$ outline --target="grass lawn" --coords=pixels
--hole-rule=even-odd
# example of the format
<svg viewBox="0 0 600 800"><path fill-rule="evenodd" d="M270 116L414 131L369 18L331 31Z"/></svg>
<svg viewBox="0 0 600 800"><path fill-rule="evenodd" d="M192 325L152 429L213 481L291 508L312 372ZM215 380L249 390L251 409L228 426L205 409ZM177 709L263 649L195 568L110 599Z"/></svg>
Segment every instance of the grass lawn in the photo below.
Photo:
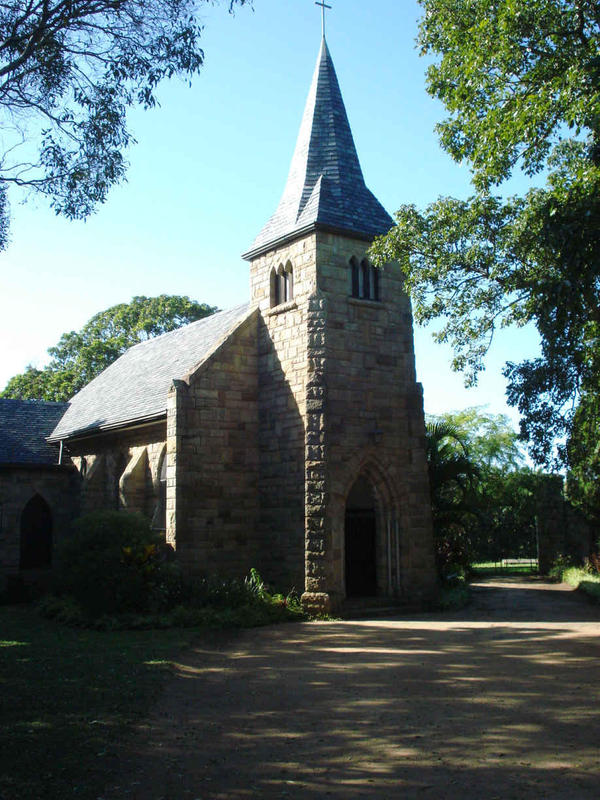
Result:
<svg viewBox="0 0 600 800"><path fill-rule="evenodd" d="M592 597L598 602L600 602L600 575L596 573L591 573L583 568L571 567L564 570L561 577L563 581Z"/></svg>
<svg viewBox="0 0 600 800"><path fill-rule="evenodd" d="M102 788L117 760L119 740L129 724L149 710L179 652L193 641L194 632L189 630L131 631L102 632L70 629L38 616L32 608L25 606L0 606L0 799L7 800L64 800L68 798L95 800L101 796Z"/></svg>
<svg viewBox="0 0 600 800"><path fill-rule="evenodd" d="M521 560L517 559L507 559L497 562L481 562L472 564L471 569L475 575L510 574L536 574L538 571L538 566L537 559L525 559Z"/></svg>

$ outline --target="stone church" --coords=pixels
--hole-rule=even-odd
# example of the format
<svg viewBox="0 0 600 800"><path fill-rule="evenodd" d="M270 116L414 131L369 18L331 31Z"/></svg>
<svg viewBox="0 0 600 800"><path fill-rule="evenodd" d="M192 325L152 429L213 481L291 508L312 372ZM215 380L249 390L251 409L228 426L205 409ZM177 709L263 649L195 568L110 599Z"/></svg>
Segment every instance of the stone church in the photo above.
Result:
<svg viewBox="0 0 600 800"><path fill-rule="evenodd" d="M435 591L435 572L425 452L422 389L416 381L411 310L397 264L374 270L366 253L374 237L388 231L394 222L365 184L330 53L323 39L286 185L279 206L244 255L250 266L250 303L217 314L131 348L73 398L48 437L57 450L59 464L77 467L80 484L78 511L112 507L145 513L165 535L187 574L244 575L254 565L271 585L303 592L303 602L314 610L334 610L346 597L383 596L418 599Z"/></svg>

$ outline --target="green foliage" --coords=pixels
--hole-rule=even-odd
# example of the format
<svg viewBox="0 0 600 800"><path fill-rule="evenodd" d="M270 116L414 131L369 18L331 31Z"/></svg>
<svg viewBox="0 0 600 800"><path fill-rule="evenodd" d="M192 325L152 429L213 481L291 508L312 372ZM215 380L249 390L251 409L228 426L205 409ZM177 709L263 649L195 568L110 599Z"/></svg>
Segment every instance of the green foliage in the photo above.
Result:
<svg viewBox="0 0 600 800"><path fill-rule="evenodd" d="M550 572L550 576L557 580L566 583L583 592L594 599L596 602L600 602L600 573L598 569L600 561L597 556L592 562L588 562L582 567L574 566L570 560L560 556L555 562Z"/></svg>
<svg viewBox="0 0 600 800"><path fill-rule="evenodd" d="M435 607L443 611L459 610L467 606L472 601L472 595L469 585L464 577L460 577L446 582L442 585Z"/></svg>
<svg viewBox="0 0 600 800"><path fill-rule="evenodd" d="M269 597L268 591L266 586L257 570L255 568L251 568L249 576L245 580L245 589L250 592L251 595L257 599L262 600Z"/></svg>
<svg viewBox="0 0 600 800"><path fill-rule="evenodd" d="M68 597L57 597L48 595L39 603L38 610L42 616L70 627L85 628L100 631L139 630L161 630L173 628L219 629L256 627L273 624L306 620L306 616L299 602L286 602L282 596L276 596L268 601L254 602L238 605L195 605L193 600L160 612L118 612L97 617L91 617L85 613L79 604Z"/></svg>
<svg viewBox="0 0 600 800"><path fill-rule="evenodd" d="M140 515L116 511L98 511L81 517L74 525L73 535L63 542L58 550L54 593L43 598L38 606L42 615L67 625L105 630L181 627L248 627L305 618L297 594L272 594L255 568L245 580L215 578L184 580L173 558L172 550L163 543L161 535L151 529L149 521Z"/></svg>
<svg viewBox="0 0 600 800"><path fill-rule="evenodd" d="M478 560L498 561L503 558L531 558L537 553L536 524L537 500L540 489L547 479L547 476L527 468L510 471L494 468L486 472L479 486L479 502L477 514L471 529L474 554Z"/></svg>
<svg viewBox="0 0 600 800"><path fill-rule="evenodd" d="M459 565L466 569L474 560L499 560L506 557L532 557L536 552L536 509L538 492L548 477L522 466L523 458L517 435L506 416L487 413L481 408L468 408L464 410L428 417L428 453L435 525L438 532L438 557L442 563L449 562L444 571L456 572ZM465 458L464 474L459 481L446 478L443 471L436 475L436 462L440 458L446 471L460 470ZM430 434L437 429L450 435L442 440L443 447L431 449L436 440ZM439 550L442 542L448 555ZM441 491L434 488L441 482Z"/></svg>
<svg viewBox="0 0 600 800"><path fill-rule="evenodd" d="M479 475L479 470L471 458L467 444L456 427L447 422L428 422L426 426L426 450L438 571L442 577L466 569L472 560L471 543L468 533L470 515L474 512L475 488Z"/></svg>
<svg viewBox="0 0 600 800"><path fill-rule="evenodd" d="M589 384L584 388L578 407L574 415L568 443L568 455L569 471L567 475L567 494L569 501L589 518L597 520L600 516L600 380L594 380L594 387Z"/></svg>
<svg viewBox="0 0 600 800"><path fill-rule="evenodd" d="M450 117L438 127L443 145L456 160L470 163L476 194L466 201L443 197L422 211L404 205L397 214L397 226L373 246L373 257L379 265L397 259L403 269L419 323L438 322L435 339L449 343L454 349L453 368L465 372L467 384L474 384L497 328L534 323L540 336L541 358L506 365L509 403L518 407L522 415L521 431L537 464L568 463L565 442L573 428L575 409L583 391L597 385L600 311L600 14L593 0L534 0L525 4L507 0L421 0L425 12L420 31L421 50L436 60L428 70L428 91L444 103ZM491 187L507 179L518 166L530 174L546 171L546 185L505 200L490 193Z"/></svg>
<svg viewBox="0 0 600 800"><path fill-rule="evenodd" d="M58 401L66 401L113 362L129 348L139 343L210 315L216 311L215 307L194 301L184 296L161 295L156 297L135 296L129 304L121 303L95 315L77 332L73 331L63 334L57 345L47 350L52 359L47 367L41 370L28 366L25 372L10 379L0 396L18 399L38 399Z"/></svg>
<svg viewBox="0 0 600 800"><path fill-rule="evenodd" d="M489 413L482 407L470 407L462 410L427 416L430 422L439 422L452 426L458 433L462 441L466 444L470 457L476 464L480 472L497 467L504 470L513 470L523 466L524 458L518 435L514 430L507 415Z"/></svg>
<svg viewBox="0 0 600 800"><path fill-rule="evenodd" d="M561 581L563 580L563 576L566 571L574 567L573 560L567 556L559 555L555 560L550 569L549 573L549 577L556 580Z"/></svg>
<svg viewBox="0 0 600 800"><path fill-rule="evenodd" d="M121 612L159 611L171 607L181 599L181 580L159 533L151 529L149 520L137 514L115 511L95 511L75 521L71 535L65 538L57 549L54 589L57 593L75 601L87 616L93 619Z"/></svg>
<svg viewBox="0 0 600 800"><path fill-rule="evenodd" d="M0 112L3 118L3 147L0 156L0 248L6 245L7 227L6 188L12 184L46 195L55 211L72 219L86 218L105 199L111 187L124 179L127 167L125 152L134 141L127 127L127 110L136 104L148 110L157 104L156 91L162 79L183 76L189 80L202 68L204 57L200 44L202 27L197 13L206 0L76 0L66 4L61 0L40 3L8 2L0 6ZM228 0L229 11L247 0Z"/></svg>
<svg viewBox="0 0 600 800"><path fill-rule="evenodd" d="M471 573L474 575L508 575L537 574L539 570L537 557L523 560L509 558L495 561L480 561L474 562L471 566Z"/></svg>
<svg viewBox="0 0 600 800"><path fill-rule="evenodd" d="M442 144L456 161L467 161L472 165L476 186L483 187L506 179L518 162L529 175L542 170L555 144L569 128L574 134L590 136L590 148L597 144L600 121L600 16L596 0L529 0L525 3L511 0L419 0L425 11L421 24L419 40L421 52L437 59L428 69L428 91L443 102L450 117L438 126Z"/></svg>

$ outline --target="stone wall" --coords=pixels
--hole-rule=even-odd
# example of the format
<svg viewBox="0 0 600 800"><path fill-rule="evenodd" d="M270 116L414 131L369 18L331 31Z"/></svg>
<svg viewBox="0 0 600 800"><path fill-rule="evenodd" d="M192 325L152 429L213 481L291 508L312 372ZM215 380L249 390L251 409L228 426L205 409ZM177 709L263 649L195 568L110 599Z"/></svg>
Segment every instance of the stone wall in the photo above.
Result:
<svg viewBox="0 0 600 800"><path fill-rule="evenodd" d="M559 556L569 557L575 564L582 564L596 549L598 538L598 531L579 511L575 509L565 500L563 490L563 478L559 475L547 475L538 487L536 502L536 511L539 569L541 574L547 574Z"/></svg>
<svg viewBox="0 0 600 800"><path fill-rule="evenodd" d="M426 461L422 390L416 379L410 302L402 287L402 277L397 265L391 264L379 272L380 301L351 298L351 257L362 262L369 243L321 232L317 239L318 290L327 309L324 328L326 365L324 375L326 398L326 462L330 495L328 519L330 542L330 591L338 598L344 594L344 512L346 498L359 475L365 475L372 486L377 501L377 586L379 595L395 594L417 602L435 590L435 575L432 526ZM319 354L323 354L322 336L314 341Z"/></svg>
<svg viewBox="0 0 600 800"><path fill-rule="evenodd" d="M35 495L39 495L49 507L52 520L52 539L54 547L68 532L70 522L78 514L79 486L79 475L72 467L46 466L0 466L0 591L3 590L6 579L19 574L20 548L21 516L27 504Z"/></svg>
<svg viewBox="0 0 600 800"><path fill-rule="evenodd" d="M252 566L260 566L255 531L258 512L258 437L257 334L258 314L254 312L199 366L183 380L174 382L168 398L167 481L167 538L175 546L180 562L188 575L217 575L243 578Z"/></svg>
<svg viewBox="0 0 600 800"><path fill-rule="evenodd" d="M294 587L300 592L304 590L305 480L305 424L307 401L306 390L309 365L307 357L307 324L309 299L316 289L316 237L311 235L253 260L250 273L251 299L260 309L259 338L259 441L260 473L259 481L260 519L257 533L265 556L264 572L267 579L284 589ZM292 268L294 289L292 301L273 307L271 279L274 272L288 265Z"/></svg>
<svg viewBox="0 0 600 800"><path fill-rule="evenodd" d="M115 432L69 441L66 451L81 476L81 512L85 513L99 509L125 510L140 513L150 518L157 529L165 529L159 506L159 490L162 461L166 454L166 421L160 421Z"/></svg>

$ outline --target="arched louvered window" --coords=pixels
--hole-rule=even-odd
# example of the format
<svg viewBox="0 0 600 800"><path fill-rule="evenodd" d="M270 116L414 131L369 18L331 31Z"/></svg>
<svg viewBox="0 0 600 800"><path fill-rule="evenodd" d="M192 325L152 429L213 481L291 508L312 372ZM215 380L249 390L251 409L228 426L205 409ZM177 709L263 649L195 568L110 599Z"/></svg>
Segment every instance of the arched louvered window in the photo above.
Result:
<svg viewBox="0 0 600 800"><path fill-rule="evenodd" d="M365 260L362 260L360 268L360 274L361 296L364 299L371 299L371 293L370 282L371 272L369 263Z"/></svg>
<svg viewBox="0 0 600 800"><path fill-rule="evenodd" d="M158 510L157 508L157 527L162 530L166 529L167 488L167 456L165 451L162 460L159 475Z"/></svg>
<svg viewBox="0 0 600 800"><path fill-rule="evenodd" d="M353 256L350 261L351 283L351 295L357 298L360 296L360 292L359 269L359 265L357 259Z"/></svg>
<svg viewBox="0 0 600 800"><path fill-rule="evenodd" d="M277 280L277 305L281 304L286 302L286 278L284 269L282 264L278 267Z"/></svg>
<svg viewBox="0 0 600 800"><path fill-rule="evenodd" d="M285 268L285 302L289 302L293 299L294 295L293 269L291 263L288 261Z"/></svg>
<svg viewBox="0 0 600 800"><path fill-rule="evenodd" d="M277 294L278 296L278 277L275 268L272 268L270 275L270 306L273 307L278 304Z"/></svg>
<svg viewBox="0 0 600 800"><path fill-rule="evenodd" d="M376 301L380 301L380 274L379 270L371 266L372 295L372 299Z"/></svg>
<svg viewBox="0 0 600 800"><path fill-rule="evenodd" d="M380 278L379 271L371 265L367 259L364 259L360 262L353 256L350 260L350 278L351 296L360 299L380 301Z"/></svg>
<svg viewBox="0 0 600 800"><path fill-rule="evenodd" d="M292 300L294 295L293 267L289 261L284 267L282 263L276 271L272 269L270 280L270 292L271 308Z"/></svg>

